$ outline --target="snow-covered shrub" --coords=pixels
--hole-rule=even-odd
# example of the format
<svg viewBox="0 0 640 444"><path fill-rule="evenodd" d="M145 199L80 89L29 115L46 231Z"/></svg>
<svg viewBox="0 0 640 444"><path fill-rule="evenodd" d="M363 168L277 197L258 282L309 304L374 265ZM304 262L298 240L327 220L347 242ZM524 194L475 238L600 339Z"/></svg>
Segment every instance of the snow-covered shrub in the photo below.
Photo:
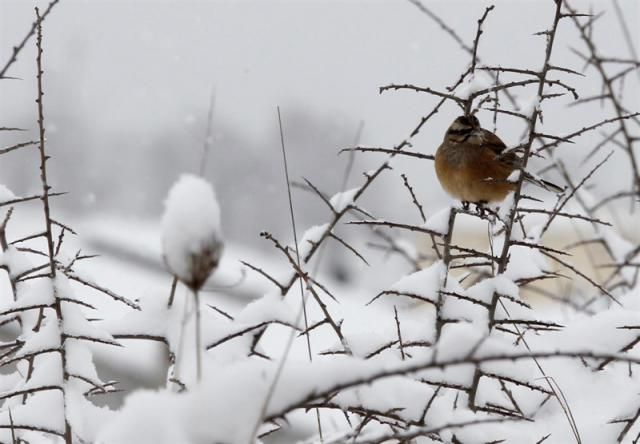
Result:
<svg viewBox="0 0 640 444"><path fill-rule="evenodd" d="M594 19L575 12L569 3L559 0L545 5L551 18L545 37L544 51L536 55L538 70L483 65L478 45L491 7L479 18L473 43L461 45L470 55L469 67L445 89L404 84L383 86L380 92L405 89L435 96L441 101L416 125L410 136L393 148L353 147L350 151L383 153L388 159L365 174L356 187L329 196L307 180L307 187L329 210L329 220L306 229L297 245L289 245L266 231L261 235L282 257L281 263L245 264L249 271L263 276L274 288L236 312L226 312L198 296L223 254L220 213L213 188L202 178L185 175L170 190L162 223L162 243L167 270L175 279L168 299L153 293L133 302L102 288L73 267L87 256L66 253L62 241L72 230L50 215L42 109L39 108L42 194L29 199L43 202L45 231L11 242L6 230L12 220L11 210L4 214L0 234L3 253L0 265L9 277L11 291L0 302L2 323L15 326L14 339L0 345L1 386L0 431L5 442L56 440L68 443L222 443L287 442L290 430L308 442L341 443L636 442L640 434L640 402L637 395L640 330L639 246L596 212L619 199L629 199L628 213L637 215L640 180L637 169L638 115L625 111L634 107L614 86L628 75L609 72L606 63L622 63L637 67L640 62L601 58L593 44ZM410 150L411 142L440 108L449 105L484 116L504 114L526 134L514 150L525 162L535 156L567 186L564 193L533 195L523 183L524 174L512 174L515 190L499 206L473 212L455 203L444 208L423 208L406 175L400 176L423 223L377 218L374 210L361 208L361 199L381 176L395 174L395 160L404 155L428 164L433 157ZM87 342L118 346L118 339L152 340L166 345L170 364L165 387L131 393L118 411L96 407L89 399L114 387L99 380ZM367 266L366 255L343 234L345 220L351 228L369 229L388 253L399 255L411 265L405 274L376 291L342 287L317 271L323 246L334 241ZM601 78L606 93L594 95L608 102L611 115L598 122L579 122L565 134L549 134L541 115L565 94L579 105L578 93L571 83L578 69L553 58L564 28L574 26L586 48L582 56ZM633 187L605 197L586 187L606 163L608 155L594 161L581 176L570 170L554 155L561 145L608 125L618 125L616 131L593 143L598 149L610 142L626 154ZM550 228L561 220L588 225L590 237L580 242L603 244L609 253L604 265L612 272L604 279L596 279L571 263L570 246L559 247L545 243ZM546 295L555 301L545 310L535 310L522 294L540 282L569 277L587 282L584 298L568 298L560 291ZM95 305L71 286L79 283L98 290L128 306L124 313L88 318ZM478 247L459 242L456 232L471 220L482 226L488 247ZM423 258L410 243L391 234L401 229L427 238L432 249ZM2 187L0 208L21 200ZM531 99L517 100L511 91L525 87ZM391 274L385 265L371 264L374 274ZM411 0L423 13L437 18L424 4ZM451 28L442 28L464 43ZM175 291L182 283L189 291Z"/></svg>
<svg viewBox="0 0 640 444"><path fill-rule="evenodd" d="M78 262L92 258L75 248L68 238L75 235L74 229L54 218L52 201L56 194L47 180L47 159L43 106L42 33L42 19L51 10L52 4L41 17L38 9L32 32L36 32L37 68L37 105L38 141L21 143L3 150L3 154L36 145L39 153L39 163L33 166L34 171L40 170L41 193L31 196L16 196L3 184L0 195L3 222L0 226L1 265L8 277L9 291L4 291L0 300L0 322L8 339L2 341L0 359L1 376L0 441L16 443L65 442L95 442L97 425L105 421L111 412L97 407L90 401L92 397L116 390L113 382L101 380L94 365L91 345L121 346L111 335L91 322L89 313L98 311L99 303L93 295L97 292L137 311L137 304L106 289L77 269ZM14 220L14 209L17 214L32 202L36 202L42 215L42 227L16 239L9 235L12 227L21 223Z"/></svg>

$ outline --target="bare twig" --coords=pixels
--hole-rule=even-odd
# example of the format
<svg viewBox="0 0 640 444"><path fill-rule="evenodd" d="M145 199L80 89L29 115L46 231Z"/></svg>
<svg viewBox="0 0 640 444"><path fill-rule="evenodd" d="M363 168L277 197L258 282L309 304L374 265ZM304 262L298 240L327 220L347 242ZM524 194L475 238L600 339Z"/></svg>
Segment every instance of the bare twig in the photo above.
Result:
<svg viewBox="0 0 640 444"><path fill-rule="evenodd" d="M12 53L10 58L0 70L0 79L4 78L8 70L17 60L18 55L22 51L26 44L30 39L36 32L37 28L45 19L51 11L52 9L60 0L52 0L47 7L44 12L32 25L30 29L22 40L19 44L13 47Z"/></svg>

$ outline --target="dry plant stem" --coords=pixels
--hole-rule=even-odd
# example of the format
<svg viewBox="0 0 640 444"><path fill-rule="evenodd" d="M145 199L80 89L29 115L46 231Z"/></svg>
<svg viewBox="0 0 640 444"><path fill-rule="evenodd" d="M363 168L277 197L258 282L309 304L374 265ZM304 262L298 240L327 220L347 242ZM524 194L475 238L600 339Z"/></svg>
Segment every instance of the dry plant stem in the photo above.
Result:
<svg viewBox="0 0 640 444"><path fill-rule="evenodd" d="M491 5L485 9L484 13L478 21L477 31L474 39L474 43L472 53L472 60L470 69L472 74L476 73L475 72L477 61L477 52L479 44L481 34L483 33L482 26L487 17L489 12L493 10L495 6ZM495 83L498 83L497 78Z"/></svg>
<svg viewBox="0 0 640 444"><path fill-rule="evenodd" d="M474 99L489 93L494 93L500 91L508 90L515 87L523 87L528 85L544 83L543 84L559 86L572 94L575 99L579 97L575 89L558 80L545 79L549 70L548 66L544 74L544 81L541 73L540 78L515 81L490 87L473 92L466 100L451 93L445 93L426 87L421 87L410 84L392 84L380 87L379 90L380 93L391 90L411 90L417 92L422 92L452 101L466 111L470 111L471 105ZM544 96L540 95L541 102Z"/></svg>
<svg viewBox="0 0 640 444"><path fill-rule="evenodd" d="M354 203L360 198L374 181L380 176L383 171L389 169L389 161L399 152L410 145L409 140L404 140L397 146L393 148L393 152L386 161L379 166L374 172L365 174L365 181L358 189L353 198ZM345 214L352 210L352 206L346 206L341 212L334 212L333 217L317 242L313 244L306 255L302 259L302 263L307 264L312 259L324 241L331 233L338 224ZM439 111L446 99L441 99L428 115L422 118L412 131L410 137L416 136L429 119ZM283 285L277 284L283 297L287 294L289 290L294 284L299 275L293 273L288 282ZM263 330L255 336L254 343L254 350L266 330ZM452 89L458 86L464 80L461 77L452 87Z"/></svg>
<svg viewBox="0 0 640 444"><path fill-rule="evenodd" d="M12 444L17 444L18 442L16 438L15 432L14 423L10 407L8 410L8 414L10 423L11 430Z"/></svg>
<svg viewBox="0 0 640 444"><path fill-rule="evenodd" d="M39 142L37 141L27 141L29 142L24 142L16 144L0 150L0 155L2 155L13 151L21 148L34 146L39 144Z"/></svg>
<svg viewBox="0 0 640 444"><path fill-rule="evenodd" d="M502 274L506 271L509 260L509 251L514 242L510 237L517 220L517 208L522 197L522 187L525 175L520 173L516 182L512 205L505 223L503 245L497 270L497 274ZM543 98L545 86L554 82L547 80L547 75L552 68L550 61L557 29L562 16L561 11L563 0L556 0L554 20L550 29L545 32L547 42L543 67L534 81L538 83L537 96L540 102ZM539 136L536 131L536 126L541 114L539 108L535 106L530 117L527 141L523 144L522 171L526 170L534 140ZM468 404L471 409L476 409L476 398L482 373L480 369L476 368L472 385L469 392ZM494 293L489 311L489 330L496 326L495 315L499 303L505 309L498 293ZM577 442L581 442L574 420L565 410L566 415ZM556 398L564 410L565 407L556 392ZM575 94L573 88L560 84L564 87ZM546 376L540 364L536 362L540 371ZM555 392L554 387L549 383L551 390ZM529 348L523 337L523 343ZM515 85L519 82L512 82L511 85Z"/></svg>
<svg viewBox="0 0 640 444"><path fill-rule="evenodd" d="M290 180L289 176L284 137L280 108L278 105L277 110L280 136L284 170L287 188L291 225L292 230L296 256L296 264L299 270L301 267L301 261L299 251L297 232L293 207L293 203L290 185L289 187ZM305 329L309 328L305 294L301 275L299 280L300 286L301 303L305 325ZM313 359L311 347L310 336L306 336L308 356L310 363Z"/></svg>
<svg viewBox="0 0 640 444"><path fill-rule="evenodd" d="M258 434L259 429L267 410L278 383L293 343L295 336L295 330L292 329L289 336L284 352L278 364L277 370L271 383L268 388L267 394L263 402L260 413L254 427L248 444L253 444ZM300 256L291 191L283 129L280 107L278 105L277 112L285 178L286 182L291 224L294 241L296 258L296 263L298 270L302 270L302 264ZM293 278L293 282L298 277L300 285L301 308L297 316L296 323L297 324L301 315L304 319L305 331L309 330L308 318L306 308L306 295L303 285L303 276L296 271ZM318 431L321 442L323 441L323 437L320 413L319 409L316 409L316 416ZM309 362L313 361L311 346L310 334L305 334L306 339L308 356ZM254 341L254 349L261 335L259 334ZM289 288L293 285L292 281Z"/></svg>
<svg viewBox="0 0 640 444"><path fill-rule="evenodd" d="M213 124L213 116L215 105L215 90L216 89L212 88L210 98L210 100L207 117L207 123L205 136L203 148L202 156L200 164L199 175L204 176L208 159L209 154L211 150L213 143L213 136L212 132Z"/></svg>
<svg viewBox="0 0 640 444"><path fill-rule="evenodd" d="M467 105L468 102L446 93L436 94L442 98L437 107L427 116L422 120L411 135L412 137L419 132L420 128L430 117L434 115L445 100L452 100L459 105ZM544 71L539 78L517 82L513 82L503 86L490 88L480 93L483 94L491 92L495 93L501 90L513 87L532 84L545 83L546 75ZM310 253L304 258L305 262L309 260L313 255L318 245L322 244L323 240L330 236L331 231L344 213L344 211L340 213L334 211L334 219L329 225L324 236L322 236L320 241L315 243L310 250ZM388 168L388 163L386 163L372 174L365 175L366 179L365 185L359 189L356 195L356 200L364 190L383 170ZM296 272L288 284L280 287L283 293L286 294L295 280L300 277L300 267L294 267ZM399 151L409 145L409 141L405 140L396 148L388 151L392 158L396 154L396 150ZM546 81L550 83L563 87L571 92L575 92L571 88L558 81ZM450 242L445 242L449 251L449 261L453 260L454 256L450 253L451 247ZM458 84L470 73L468 72L462 75ZM531 132L534 137L540 136L532 130ZM453 231L452 222L449 234ZM451 217L455 218L455 211ZM548 70L552 70L551 65ZM403 224L397 224L398 227ZM529 149L531 144L530 140Z"/></svg>
<svg viewBox="0 0 640 444"><path fill-rule="evenodd" d="M6 228L10 218L11 218L13 211L13 206L7 212L5 218L0 226L0 245L3 252L6 252L9 247L7 240L6 233ZM17 302L17 279L12 275L11 270L8 264L2 267L7 273L10 283L12 291L12 299Z"/></svg>
<svg viewBox="0 0 640 444"><path fill-rule="evenodd" d="M394 318L395 320L398 339L399 348L401 353L401 357L403 361L405 360L405 356L404 345L402 340L401 329L401 325L398 317L398 313L397 308L394 304Z"/></svg>
<svg viewBox="0 0 640 444"><path fill-rule="evenodd" d="M93 282L88 281L77 275L73 271L69 270L61 269L61 270L65 275L68 279L78 282L84 285L102 293L110 297L115 300L124 304L135 310L141 310L140 306L134 302L126 298L115 293L110 290L99 285Z"/></svg>
<svg viewBox="0 0 640 444"><path fill-rule="evenodd" d="M444 302L444 298L447 286L449 272L452 260L451 246L457 212L457 208L451 208L449 213L447 233L444 237L443 244L443 250L442 259L445 266L444 276L438 292L438 296L436 308L436 323L435 342L437 343L442 331L445 321L442 315L442 311Z"/></svg>
<svg viewBox="0 0 640 444"><path fill-rule="evenodd" d="M167 308L171 308L175 299L175 295L177 287L178 282L178 278L175 276L173 276L172 281L170 292L170 293L167 304Z"/></svg>
<svg viewBox="0 0 640 444"><path fill-rule="evenodd" d="M409 192L411 196L413 204L415 205L418 210L421 217L423 223L425 223L426 219L424 211L422 206L418 201L413 188L409 183L406 174L402 173L401 175L405 187Z"/></svg>
<svg viewBox="0 0 640 444"><path fill-rule="evenodd" d="M614 122L618 122L622 125L625 120L633 119L640 116L640 112L634 113L627 113L611 118L603 120L595 124L588 126L564 136L560 136L538 135L543 137L555 139L555 141L543 145L535 150L535 154L546 151L563 143L573 143L572 139L585 133ZM619 128L614 134L622 133L622 129ZM625 148L625 145L621 143L621 147ZM633 138L631 138L631 142L633 142Z"/></svg>
<svg viewBox="0 0 640 444"><path fill-rule="evenodd" d="M199 291L194 289L193 292L194 299L195 319L195 341L196 363L196 380L198 383L201 382L202 374L202 359L201 318Z"/></svg>
<svg viewBox="0 0 640 444"><path fill-rule="evenodd" d="M388 160L383 163L371 173L366 173L364 182L357 190L353 198L354 203L360 198L376 179L380 176L383 171L389 169L389 161L410 145L409 140L403 140L400 144L393 148ZM308 253L301 259L304 264L308 263L315 254L324 240L333 230L345 214L346 214L353 208L347 205L342 211L336 212L317 242L310 248ZM422 128L431 117L437 113L447 99L441 99L427 116L422 118L410 134L410 139L418 134ZM283 296L287 293L297 278L295 272L287 283L283 286L282 291ZM461 77L451 88L453 89L459 85L463 80Z"/></svg>
<svg viewBox="0 0 640 444"><path fill-rule="evenodd" d="M175 361L173 370L174 378L169 378L169 373L168 375L167 382L175 382L178 386L178 390L181 391L186 390L186 386L181 378L182 359L184 352L185 336L186 326L189 315L189 299L187 294L184 295L181 325L177 349L174 351L170 349L170 355L172 354Z"/></svg>
<svg viewBox="0 0 640 444"><path fill-rule="evenodd" d="M42 19L38 7L35 8L37 20L36 22L37 36L36 40L37 52L37 81L38 95L36 100L38 111L39 145L41 180L43 192L42 199L45 219L46 235L50 271L49 269L50 278L54 286L54 310L59 323L62 326L64 322L62 312L61 302L55 286L56 274L55 252L52 229L52 220L50 212L49 199L50 187L47 180L47 174L46 163L49 157L46 155L45 146L45 132L44 121L42 76L43 72L42 65ZM63 386L62 391L65 426L64 438L66 444L73 444L73 437L71 427L68 421L66 411L66 399L65 390ZM65 349L65 342L66 338L61 334L60 342L61 346L59 350L62 364L64 384L68 383L69 375L67 369L67 361ZM33 370L33 361L29 361L29 375ZM52 2L46 12L56 3Z"/></svg>
<svg viewBox="0 0 640 444"><path fill-rule="evenodd" d="M619 124L619 128L624 139L625 150L628 156L633 175L633 182L636 195L640 194L640 168L635 154L633 149L635 141L631 135L625 121L622 116L628 114L622 105L615 92L613 83L612 76L607 73L602 60L599 56L597 48L593 40L589 35L587 31L587 25L582 25L576 17L572 17L573 22L579 31L582 39L589 51L590 55L588 62L596 68L601 78L604 90L604 94L613 106L617 116L621 119ZM565 2L566 7L572 14L576 11L570 6L568 2Z"/></svg>
<svg viewBox="0 0 640 444"><path fill-rule="evenodd" d="M31 431L35 432L39 432L52 435L57 436L61 438L65 438L65 436L55 430L44 427L33 426L25 424L12 424L8 425L0 425L0 429L9 429L13 431L18 430ZM22 444L26 441L16 441L16 443Z"/></svg>
<svg viewBox="0 0 640 444"><path fill-rule="evenodd" d="M585 213L593 219L595 209L588 206L584 201L580 194L576 193L575 197L577 202L581 206ZM572 189L577 189L580 185L576 186L572 184L572 180L566 168L562 162L558 162L558 166L560 171L566 182L570 184ZM613 250L606 240L603 238L599 238L594 241L601 244L606 249L607 253L610 257L614 257ZM615 275L619 275L618 270L614 270L610 278L606 280L602 283L602 287L606 288L611 279L613 279ZM589 241L584 241L565 247L565 249L569 249L589 243ZM601 236L601 230L599 226L592 221L593 226L595 231L598 236ZM631 287L630 283L626 284ZM585 181L584 178L581 183Z"/></svg>
<svg viewBox="0 0 640 444"><path fill-rule="evenodd" d="M361 440L357 439L350 442L354 444L383 444L388 442L393 439L402 440L399 442L411 442L412 438L425 437L447 430L456 429L468 429L475 425L479 425L495 423L502 423L515 420L508 418L489 418L485 419L480 419L447 424L441 426L435 427L424 426L417 429L411 429L410 431L396 432L380 435L374 438L365 438ZM451 441L454 443L459 443L459 441Z"/></svg>
<svg viewBox="0 0 640 444"><path fill-rule="evenodd" d="M353 169L354 164L355 160L355 153L351 152L349 155L348 161L344 173L341 188L341 192L344 192L347 188L349 178ZM354 145L357 146L360 141L364 129L365 123L362 119L358 126L354 140Z"/></svg>
<svg viewBox="0 0 640 444"><path fill-rule="evenodd" d="M351 173L355 162L355 152L350 152L346 168L344 174L340 192L346 191ZM336 329L326 308L317 294L314 292L312 293L325 314L325 319L319 323L329 322L336 331L341 335L340 326ZM366 264L369 265L365 258L359 252L333 233L330 233L330 237L334 239L351 251ZM318 272L323 259L323 255L326 250L326 245L323 244L317 255L312 275L315 276ZM364 121L360 121L353 143L355 147L359 144L364 127ZM326 202L335 215L335 211L331 206L330 202L323 197L322 193L318 193ZM317 192L316 188L308 181L313 190ZM307 283L309 290L313 290L310 283ZM306 329L306 334L310 335L310 329ZM360 398L358 391L355 397ZM346 345L346 340L341 341ZM345 413L348 423L348 415ZM321 441L324 436L320 435ZM318 408L315 412L319 412ZM367 420L365 419L362 424Z"/></svg>
<svg viewBox="0 0 640 444"><path fill-rule="evenodd" d="M477 35L472 47L468 46L458 34L441 19L429 9L424 4L418 0L407 0L422 12L433 20L448 34L461 46L461 48L472 56L472 62L481 63L480 59L477 55L477 41L479 38L479 32ZM512 105L516 110L519 109L519 105L508 89L502 91ZM497 74L493 72L488 72L495 84L499 84L499 80ZM480 19L483 21L479 21L478 32L484 20L484 19ZM485 18L489 11L485 11L484 18Z"/></svg>
<svg viewBox="0 0 640 444"><path fill-rule="evenodd" d="M500 274L505 273L508 263L509 250L512 244L511 235L515 224L518 205L522 196L522 187L525 175L521 173L516 181L512 207L505 222L504 244L500 256L500 261L497 272ZM546 77L550 67L550 60L557 28L561 17L561 13L562 1L557 1L555 15L552 27L548 34L548 40L546 50L544 64L538 82L537 97L541 98L544 92ZM539 109L535 107L529 120L529 135L524 147L524 153L522 163L522 170L525 170L528 162L536 131L536 125L540 115ZM490 323L495 317L495 303L493 303L494 308L490 313ZM497 294L494 297L497 303Z"/></svg>
<svg viewBox="0 0 640 444"><path fill-rule="evenodd" d="M541 232L543 234L547 231L555 217L560 214L560 211L577 192L593 175L597 170L607 162L613 153L612 151L588 173L584 177L577 186L573 187L571 191L567 197L555 207L550 216L547 220Z"/></svg>
<svg viewBox="0 0 640 444"><path fill-rule="evenodd" d="M582 442L576 422L570 407L566 399L562 390L552 377L548 376L547 375L538 359L534 357L533 360L540 373L542 374L544 379L553 395L557 400L567 419L578 444ZM532 350L524 337L524 334L518 325L514 324L515 331L519 339L528 351L532 353ZM505 312L511 319L511 316L508 311L502 300L498 301Z"/></svg>
<svg viewBox="0 0 640 444"><path fill-rule="evenodd" d="M386 154L397 155L411 157L428 160L434 160L434 155L428 155L417 152L406 151L402 151L396 148L391 149L387 148L377 147L372 147L356 146L354 147L346 148L341 150L340 153L345 152L374 152Z"/></svg>
<svg viewBox="0 0 640 444"><path fill-rule="evenodd" d="M635 47L633 41L629 28L622 11L618 0L613 0L616 16L620 25L622 29L629 52L633 59L633 61L636 66L640 66L640 62L638 62L638 55ZM640 79L640 71L636 71L639 81Z"/></svg>
<svg viewBox="0 0 640 444"><path fill-rule="evenodd" d="M423 223L426 223L427 220L422 206L419 202L415 194L413 187L409 184L407 176L403 173L401 175L405 187L409 192L411 196L413 204L415 205L418 210L421 217ZM434 235L430 235L433 250L434 250L439 260L442 256L437 245Z"/></svg>
<svg viewBox="0 0 640 444"><path fill-rule="evenodd" d="M285 326L295 330L299 331L299 328L295 325L284 322L276 321L265 321L245 328L239 331L237 331L217 340L216 341L205 346L205 350L210 350L220 345L225 343L230 340L241 336L245 334L262 328L270 324L277 324ZM311 326L309 331L313 330L314 326ZM299 334L301 335L307 332L303 332Z"/></svg>
<svg viewBox="0 0 640 444"><path fill-rule="evenodd" d="M352 354L346 339L341 332L340 322L334 321L326 306L314 288L314 286L318 287L324 290L326 294L335 299L331 294L327 291L316 281L301 269L299 267L296 260L282 244L269 233L263 232L261 235L265 238L272 241L277 249L281 251L287 258L290 264L300 277L305 282L307 290L309 291L321 309L325 317L325 319L333 329L348 355ZM305 326L305 330L308 330L309 326Z"/></svg>
<svg viewBox="0 0 640 444"><path fill-rule="evenodd" d="M36 32L37 28L45 19L48 15L52 9L60 0L52 0L49 4L44 12L40 18L33 23L30 29L26 35L21 42L17 45L13 47L12 54L9 59L0 71L0 79L4 78L7 71L17 60L18 55L22 51L26 44L30 39Z"/></svg>
<svg viewBox="0 0 640 444"><path fill-rule="evenodd" d="M623 420L619 422L626 422L625 426L620 433L617 438L617 442L620 443L624 442L625 438L634 425L640 418L640 409L639 407L630 419ZM635 444L640 440L640 434L638 434L632 442Z"/></svg>
<svg viewBox="0 0 640 444"><path fill-rule="evenodd" d="M376 220L371 221L369 220L363 220L361 221L350 221L346 224L351 225L381 226L391 228L395 228L404 229L410 231L422 233L427 234L433 236L441 236L441 234L420 226L400 223L388 221Z"/></svg>
<svg viewBox="0 0 640 444"><path fill-rule="evenodd" d="M365 376L356 376L349 380L344 380L332 386L303 395L300 399L293 400L288 404L271 413L265 417L265 421L269 421L284 417L288 413L316 400L330 399L334 393L341 392L345 390L364 385L371 384L376 381L396 376L405 376L433 369L446 369L462 365L479 365L500 362L515 362L533 359L585 359L604 360L611 359L621 363L640 364L640 358L628 354L610 353L583 352L574 350L537 352L528 350L523 352L486 354L482 356L469 355L445 360L434 358L427 359L421 362L415 362L409 365L405 361L400 367L381 369L377 372L370 373Z"/></svg>
<svg viewBox="0 0 640 444"><path fill-rule="evenodd" d="M12 199L8 201L1 202L0 207L1 207L34 200L42 200L44 196L42 195L34 195L32 196L24 197ZM50 192L47 197L48 198L64 195L67 193L63 192Z"/></svg>

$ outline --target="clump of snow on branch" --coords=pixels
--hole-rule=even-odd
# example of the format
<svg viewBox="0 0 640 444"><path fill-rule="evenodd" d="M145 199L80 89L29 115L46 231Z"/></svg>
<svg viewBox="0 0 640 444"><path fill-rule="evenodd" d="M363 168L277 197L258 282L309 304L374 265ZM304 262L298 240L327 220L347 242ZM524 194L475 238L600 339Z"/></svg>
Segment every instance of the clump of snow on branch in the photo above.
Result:
<svg viewBox="0 0 640 444"><path fill-rule="evenodd" d="M220 211L216 196L212 186L205 180L197 176L184 174L172 187L165 202L165 210L162 222L162 244L165 262L173 274L190 288L199 289L219 263L223 248L220 219Z"/></svg>
<svg viewBox="0 0 640 444"><path fill-rule="evenodd" d="M455 95L460 98L466 100L473 94L477 92L491 87L493 83L491 78L483 72L478 72L473 75L455 90Z"/></svg>
<svg viewBox="0 0 640 444"><path fill-rule="evenodd" d="M331 197L329 201L334 211L338 213L342 212L346 207L353 204L355 195L357 194L360 189L358 187L346 191L340 192Z"/></svg>
<svg viewBox="0 0 640 444"><path fill-rule="evenodd" d="M325 224L319 225L308 228L303 234L298 246L298 254L302 257L306 256L311 249L315 247L319 242L321 242L327 228L328 228L329 224L327 223Z"/></svg>
<svg viewBox="0 0 640 444"><path fill-rule="evenodd" d="M448 207L439 211L432 216L428 218L426 222L423 226L424 228L432 231L439 234L444 235L448 232L449 227L449 223L450 213L452 208Z"/></svg>

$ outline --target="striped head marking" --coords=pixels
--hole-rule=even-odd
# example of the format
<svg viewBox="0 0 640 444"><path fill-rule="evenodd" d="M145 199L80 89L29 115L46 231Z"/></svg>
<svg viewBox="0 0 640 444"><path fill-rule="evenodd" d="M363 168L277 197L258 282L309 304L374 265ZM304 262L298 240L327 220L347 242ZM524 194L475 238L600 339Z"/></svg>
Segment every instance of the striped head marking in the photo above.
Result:
<svg viewBox="0 0 640 444"><path fill-rule="evenodd" d="M463 115L456 118L447 131L445 139L451 142L458 143L464 142L474 131L480 128L479 120L474 115L466 116Z"/></svg>

